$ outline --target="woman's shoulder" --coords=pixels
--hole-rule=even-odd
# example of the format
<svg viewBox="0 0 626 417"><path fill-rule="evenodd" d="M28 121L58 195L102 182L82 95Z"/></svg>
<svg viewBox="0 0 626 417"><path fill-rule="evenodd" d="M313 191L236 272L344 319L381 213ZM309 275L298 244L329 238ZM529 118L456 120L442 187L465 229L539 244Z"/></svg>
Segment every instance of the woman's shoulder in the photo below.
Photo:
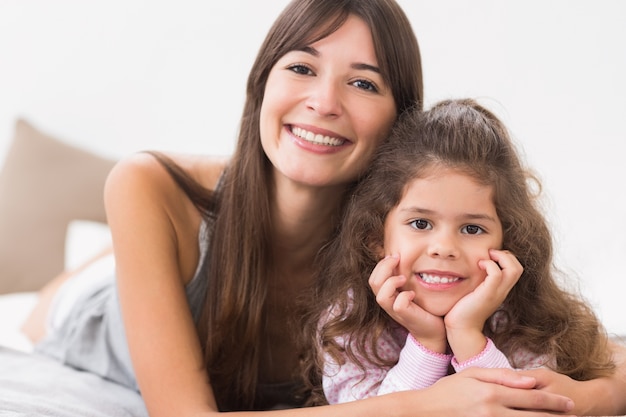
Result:
<svg viewBox="0 0 626 417"><path fill-rule="evenodd" d="M171 153L167 153L166 156L168 158L179 167L192 179L207 189L214 190L230 159L229 157L223 156Z"/></svg>
<svg viewBox="0 0 626 417"><path fill-rule="evenodd" d="M125 157L116 164L109 177L112 182L116 182L116 177L121 177L126 185L130 179L132 183L142 186L149 185L158 189L171 185L171 178L164 166L151 152L141 152ZM221 156L195 155L187 154L164 153L162 155L185 172L190 178L209 190L214 190L227 164L230 158Z"/></svg>
<svg viewBox="0 0 626 417"><path fill-rule="evenodd" d="M198 237L202 216L199 210L167 170L165 166L150 153L139 153L123 158L114 166L106 181L104 197L107 216L116 245L122 250L133 252L136 247L143 246L143 251L148 251L152 248L162 254L167 253L175 254L177 267L185 282L190 281L198 262ZM171 156L167 154L169 158L192 178L200 183L206 188L215 188L227 160L211 157L195 157Z"/></svg>
<svg viewBox="0 0 626 417"><path fill-rule="evenodd" d="M152 153L137 153L124 158L117 163L107 177L104 194L107 218L135 219L142 218L146 220L151 217L156 222L160 220L174 226L178 232L195 234L200 223L200 214L198 210L160 161ZM165 156L185 172L191 178L207 189L214 189L228 161L226 158L166 154Z"/></svg>

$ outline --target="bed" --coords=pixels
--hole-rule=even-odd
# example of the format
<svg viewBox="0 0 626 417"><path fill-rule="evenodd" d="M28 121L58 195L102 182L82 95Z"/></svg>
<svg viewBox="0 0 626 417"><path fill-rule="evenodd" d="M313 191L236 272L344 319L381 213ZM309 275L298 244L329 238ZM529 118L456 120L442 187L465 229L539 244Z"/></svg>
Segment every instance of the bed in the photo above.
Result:
<svg viewBox="0 0 626 417"><path fill-rule="evenodd" d="M72 146L38 129L26 120L19 119L15 124L15 132L9 149L0 166L0 417L31 416L74 417L147 417L147 412L139 393L97 376L68 367L46 357L35 354L30 343L19 330L21 324L37 300L37 290L60 272L73 269L101 251L111 243L110 231L107 225L102 196L105 179L115 161Z"/></svg>
<svg viewBox="0 0 626 417"><path fill-rule="evenodd" d="M141 397L137 392L89 373L79 371L32 352L32 346L19 329L21 324L37 300L37 290L52 278L64 270L74 268L110 244L110 235L105 216L102 196L105 178L115 161L76 147L41 131L27 120L16 120L10 146L0 165L0 415L10 417L27 416L78 417L145 417L147 413Z"/></svg>
<svg viewBox="0 0 626 417"><path fill-rule="evenodd" d="M89 373L72 369L46 357L0 346L0 414L4 417L32 416L71 417L139 417L148 415L139 393Z"/></svg>

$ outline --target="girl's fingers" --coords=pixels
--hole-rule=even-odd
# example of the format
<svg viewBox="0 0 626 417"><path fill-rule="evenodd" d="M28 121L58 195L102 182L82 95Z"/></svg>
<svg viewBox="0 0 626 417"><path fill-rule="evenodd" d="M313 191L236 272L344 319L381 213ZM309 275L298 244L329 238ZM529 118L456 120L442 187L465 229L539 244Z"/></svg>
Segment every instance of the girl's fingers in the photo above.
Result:
<svg viewBox="0 0 626 417"><path fill-rule="evenodd" d="M401 291L397 296L395 301L393 305L393 310L397 312L401 312L405 311L414 306L418 307L412 302L415 297L415 293L412 291Z"/></svg>
<svg viewBox="0 0 626 417"><path fill-rule="evenodd" d="M502 275L502 271L496 262L492 260L481 260L480 265L485 271L487 275L484 284L487 286L491 286L498 285L500 281Z"/></svg>
<svg viewBox="0 0 626 417"><path fill-rule="evenodd" d="M521 276L523 272L523 267L517 258L510 251L504 250L490 250L490 255L493 261L497 262L496 266L500 269L502 275L502 279L506 284L509 289L513 287L517 281Z"/></svg>
<svg viewBox="0 0 626 417"><path fill-rule="evenodd" d="M517 258L514 254L507 250L499 250L492 249L490 252L491 259L498 263L499 266L503 271L507 270L514 274L521 275L523 271L523 267Z"/></svg>
<svg viewBox="0 0 626 417"><path fill-rule="evenodd" d="M369 284L375 294L378 294L380 288L386 281L390 276L394 275L394 270L398 264L399 260L399 257L394 255L386 257L379 262L373 270L370 276L369 280Z"/></svg>
<svg viewBox="0 0 626 417"><path fill-rule="evenodd" d="M399 293L398 289L404 284L406 280L403 276L393 276L387 278L385 282L380 286L378 292L374 294L376 294L376 299L377 303L387 311L391 311Z"/></svg>

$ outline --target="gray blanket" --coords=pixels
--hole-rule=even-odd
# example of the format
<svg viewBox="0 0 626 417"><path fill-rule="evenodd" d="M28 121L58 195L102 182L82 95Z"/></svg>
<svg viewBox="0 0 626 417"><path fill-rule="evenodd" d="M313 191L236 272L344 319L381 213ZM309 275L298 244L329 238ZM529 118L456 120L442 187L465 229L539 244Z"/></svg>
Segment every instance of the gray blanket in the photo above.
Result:
<svg viewBox="0 0 626 417"><path fill-rule="evenodd" d="M44 356L24 353L0 346L0 416L5 417L45 416L56 417L148 417L142 398L137 392L89 373L79 371L61 364Z"/></svg>

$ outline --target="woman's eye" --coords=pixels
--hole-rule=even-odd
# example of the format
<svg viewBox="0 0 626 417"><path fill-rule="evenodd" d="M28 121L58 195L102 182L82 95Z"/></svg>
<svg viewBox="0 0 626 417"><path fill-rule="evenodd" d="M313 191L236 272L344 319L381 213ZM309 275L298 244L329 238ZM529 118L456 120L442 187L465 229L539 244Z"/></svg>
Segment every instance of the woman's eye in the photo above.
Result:
<svg viewBox="0 0 626 417"><path fill-rule="evenodd" d="M288 67L289 70L302 75L310 75L312 74L312 70L308 67L306 65L300 64L295 64Z"/></svg>
<svg viewBox="0 0 626 417"><path fill-rule="evenodd" d="M360 89L366 90L368 91L377 92L378 90L375 84L369 81L360 79L361 80L354 81L352 84L356 87Z"/></svg>
<svg viewBox="0 0 626 417"><path fill-rule="evenodd" d="M432 229L432 227L428 221L423 219L418 219L411 221L410 224L413 228L421 230L427 230Z"/></svg>
<svg viewBox="0 0 626 417"><path fill-rule="evenodd" d="M462 228L462 233L474 235L484 233L484 229L482 227L475 225L467 225Z"/></svg>

